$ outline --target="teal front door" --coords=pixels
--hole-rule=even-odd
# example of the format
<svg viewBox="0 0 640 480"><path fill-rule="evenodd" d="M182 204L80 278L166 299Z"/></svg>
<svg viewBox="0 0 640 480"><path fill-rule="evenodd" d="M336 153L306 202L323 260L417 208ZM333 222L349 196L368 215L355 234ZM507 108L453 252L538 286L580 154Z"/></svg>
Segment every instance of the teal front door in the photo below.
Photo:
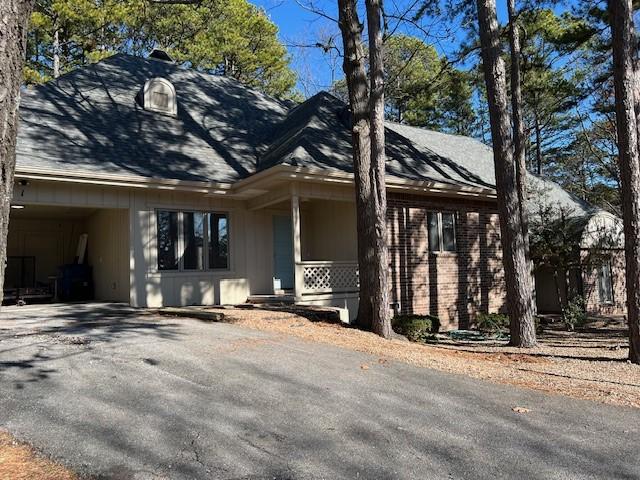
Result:
<svg viewBox="0 0 640 480"><path fill-rule="evenodd" d="M293 289L294 285L293 243L292 234L292 222L290 217L286 216L273 216L273 241L274 289Z"/></svg>

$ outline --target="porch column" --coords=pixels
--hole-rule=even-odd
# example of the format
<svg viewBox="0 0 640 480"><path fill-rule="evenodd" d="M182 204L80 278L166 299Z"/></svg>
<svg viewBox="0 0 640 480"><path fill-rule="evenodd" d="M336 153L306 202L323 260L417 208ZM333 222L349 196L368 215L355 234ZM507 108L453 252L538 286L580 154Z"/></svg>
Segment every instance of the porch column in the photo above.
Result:
<svg viewBox="0 0 640 480"><path fill-rule="evenodd" d="M291 191L291 208L292 226L293 248L294 274L294 293L296 301L300 300L302 296L303 286L303 268L301 264L301 236L300 232L301 228L298 187L297 184L292 184Z"/></svg>

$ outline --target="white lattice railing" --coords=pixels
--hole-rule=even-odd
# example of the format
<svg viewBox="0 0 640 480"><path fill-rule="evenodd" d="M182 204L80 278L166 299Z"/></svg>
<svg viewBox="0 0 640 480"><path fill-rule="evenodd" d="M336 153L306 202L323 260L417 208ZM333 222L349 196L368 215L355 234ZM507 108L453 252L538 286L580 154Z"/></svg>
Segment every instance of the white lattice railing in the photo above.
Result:
<svg viewBox="0 0 640 480"><path fill-rule="evenodd" d="M344 292L353 292L358 290L359 286L358 266L357 262L333 261L310 261L299 263L297 271L302 273L302 294L314 294Z"/></svg>

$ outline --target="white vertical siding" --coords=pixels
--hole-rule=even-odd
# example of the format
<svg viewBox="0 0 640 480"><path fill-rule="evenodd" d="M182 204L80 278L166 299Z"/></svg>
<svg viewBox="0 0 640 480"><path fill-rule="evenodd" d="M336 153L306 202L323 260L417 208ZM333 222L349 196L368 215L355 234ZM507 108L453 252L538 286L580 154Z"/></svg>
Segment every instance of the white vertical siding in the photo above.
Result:
<svg viewBox="0 0 640 480"><path fill-rule="evenodd" d="M34 180L24 187L16 185L13 202L28 205L41 205L98 209L88 220L90 261L94 267L97 298L108 300L128 300L132 306L155 307L166 305L211 304L229 301L237 302L248 295L273 293L273 245L272 217L278 208L252 210L247 207L247 202L216 196L167 190L115 187ZM230 264L228 270L176 272L157 271L156 244L156 209L164 209L225 212L229 215L230 241ZM300 184L300 195L302 199L303 254L317 259L352 260L355 256L355 217L353 205L353 190L340 186ZM288 215L291 211L288 204L284 204ZM337 200L332 202L320 198ZM74 250L77 242L72 242Z"/></svg>
<svg viewBox="0 0 640 480"><path fill-rule="evenodd" d="M103 301L120 301L129 302L129 218L128 211L123 209L99 209L87 219L87 231L89 236L88 245L88 254L89 264L93 266L93 273L96 299Z"/></svg>

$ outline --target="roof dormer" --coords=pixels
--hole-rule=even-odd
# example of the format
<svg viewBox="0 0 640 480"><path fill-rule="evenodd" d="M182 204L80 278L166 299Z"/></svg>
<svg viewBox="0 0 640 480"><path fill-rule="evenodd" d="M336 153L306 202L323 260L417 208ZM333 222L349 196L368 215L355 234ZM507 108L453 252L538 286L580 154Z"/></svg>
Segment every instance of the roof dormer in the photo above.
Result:
<svg viewBox="0 0 640 480"><path fill-rule="evenodd" d="M143 107L147 110L173 116L177 116L177 102L175 86L168 80L161 77L156 77L147 81L144 86L143 93Z"/></svg>

